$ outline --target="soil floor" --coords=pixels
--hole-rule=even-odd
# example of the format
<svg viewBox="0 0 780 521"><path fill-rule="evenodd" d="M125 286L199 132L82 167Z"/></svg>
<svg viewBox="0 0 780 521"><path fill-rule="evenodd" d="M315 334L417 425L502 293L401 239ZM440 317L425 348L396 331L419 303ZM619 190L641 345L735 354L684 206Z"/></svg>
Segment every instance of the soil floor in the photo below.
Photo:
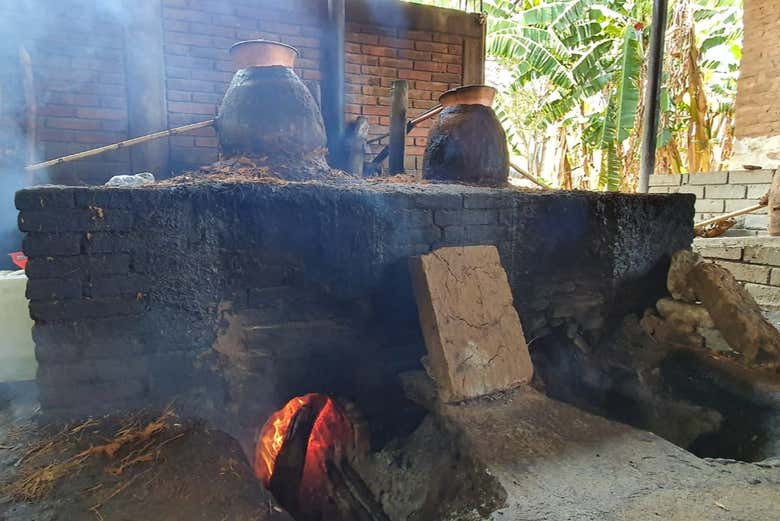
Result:
<svg viewBox="0 0 780 521"><path fill-rule="evenodd" d="M508 491L507 506L492 515L491 520L566 520L633 521L657 519L681 521L722 520L775 521L780 518L780 461L749 464L730 461L703 460L651 434L600 418L531 391L452 412L468 433L474 449ZM36 406L32 392L20 392L24 399L9 400L7 388L0 388L0 433L0 521L185 521L255 521L260 520L291 521L253 477L237 441L201 424L176 423L162 436L163 444L150 461L142 460L120 475L108 472L122 457L108 461L104 456L93 458L34 501L13 501L6 485L16 482L32 458L29 448L38 446L49 430L35 423ZM110 440L117 426L105 425L80 437L64 456ZM506 449L517 449L511 458Z"/></svg>
<svg viewBox="0 0 780 521"><path fill-rule="evenodd" d="M495 400L467 406L448 406L447 412L463 429L473 451L501 483L508 495L507 506L492 515L491 521L527 520L542 521L646 521L651 519L682 521L775 521L780 519L780 459L751 464L727 460L702 459L653 434L595 416L529 389Z"/></svg>

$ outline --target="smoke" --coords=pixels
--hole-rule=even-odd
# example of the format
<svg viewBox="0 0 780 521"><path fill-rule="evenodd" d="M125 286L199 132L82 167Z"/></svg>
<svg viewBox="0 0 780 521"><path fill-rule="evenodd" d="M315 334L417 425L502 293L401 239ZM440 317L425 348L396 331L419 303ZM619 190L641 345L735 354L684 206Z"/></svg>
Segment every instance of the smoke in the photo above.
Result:
<svg viewBox="0 0 780 521"><path fill-rule="evenodd" d="M74 61L89 59L101 53L104 41L109 38L122 38L122 34L112 33L105 28L121 23L124 12L124 0L0 0L0 88L0 269L15 269L7 253L21 250L21 235L17 229L17 213L13 202L15 192L28 185L49 183L49 177L45 171L37 171L33 177L24 171L24 165L74 151L66 147L89 148L89 144L57 143L48 150L42 150L40 144L45 134L52 131L46 128L46 117L67 115L67 99L88 91L87 85L92 81L89 74L81 74L71 70ZM52 70L54 79L50 81L48 74Z"/></svg>

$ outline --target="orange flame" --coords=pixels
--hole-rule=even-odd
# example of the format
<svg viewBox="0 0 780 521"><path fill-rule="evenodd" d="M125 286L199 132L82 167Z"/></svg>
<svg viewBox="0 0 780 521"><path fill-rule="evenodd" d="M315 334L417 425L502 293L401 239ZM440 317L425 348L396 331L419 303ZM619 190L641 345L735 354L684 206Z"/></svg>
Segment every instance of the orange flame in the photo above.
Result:
<svg viewBox="0 0 780 521"><path fill-rule="evenodd" d="M283 408L272 415L266 422L260 432L255 451L255 473L265 486L269 487L279 453L282 449L288 432L298 412L307 404L324 403L315 421L309 437L300 491L301 496L307 496L322 487L326 472L326 461L328 457L336 459L343 455L352 448L354 435L350 421L342 410L331 398L316 394L310 394L290 400Z"/></svg>

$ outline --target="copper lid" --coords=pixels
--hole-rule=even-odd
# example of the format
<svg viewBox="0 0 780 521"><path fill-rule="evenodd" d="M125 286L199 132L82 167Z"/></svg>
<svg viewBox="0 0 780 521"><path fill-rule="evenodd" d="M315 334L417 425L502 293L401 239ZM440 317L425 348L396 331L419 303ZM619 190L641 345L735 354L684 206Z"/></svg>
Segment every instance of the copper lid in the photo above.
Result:
<svg viewBox="0 0 780 521"><path fill-rule="evenodd" d="M283 67L293 68L297 57L299 56L298 50L292 46L277 42L266 40L259 39L253 40L240 41L232 45L229 52L237 69L241 69L253 67L285 66Z"/></svg>
<svg viewBox="0 0 780 521"><path fill-rule="evenodd" d="M495 88L485 85L470 85L453 89L446 92L439 97L440 104L445 107L459 105L483 105L487 107L492 108L497 92Z"/></svg>

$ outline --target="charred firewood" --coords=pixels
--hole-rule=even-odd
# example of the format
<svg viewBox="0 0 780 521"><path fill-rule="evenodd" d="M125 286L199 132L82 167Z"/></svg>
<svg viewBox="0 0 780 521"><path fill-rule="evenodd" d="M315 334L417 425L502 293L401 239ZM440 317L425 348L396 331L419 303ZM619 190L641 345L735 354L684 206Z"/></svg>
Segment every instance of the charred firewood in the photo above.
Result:
<svg viewBox="0 0 780 521"><path fill-rule="evenodd" d="M327 475L333 490L334 498L336 505L344 519L359 521L390 521L380 504L373 495L369 488L358 474L351 466L348 461L342 459L338 463L330 459L326 459L326 466Z"/></svg>
<svg viewBox="0 0 780 521"><path fill-rule="evenodd" d="M290 511L296 511L298 507L299 491L305 465L308 444L315 422L326 403L326 398L319 400L313 400L301 406L291 423L289 428L285 434L285 439L276 459L273 475L271 477L268 487L280 504Z"/></svg>

